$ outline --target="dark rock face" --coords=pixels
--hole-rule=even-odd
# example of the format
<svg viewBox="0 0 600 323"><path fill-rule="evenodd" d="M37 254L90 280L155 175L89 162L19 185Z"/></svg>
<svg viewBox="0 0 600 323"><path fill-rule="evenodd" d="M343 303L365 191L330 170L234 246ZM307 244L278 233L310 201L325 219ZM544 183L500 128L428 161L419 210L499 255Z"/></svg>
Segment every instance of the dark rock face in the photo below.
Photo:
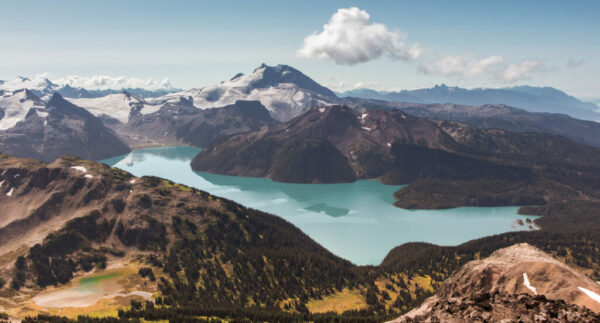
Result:
<svg viewBox="0 0 600 323"><path fill-rule="evenodd" d="M586 308L571 304L568 304L561 300L551 300L541 295L535 296L524 294L483 293L467 297L459 297L437 300L427 314L410 317L404 316L393 322L403 323L418 322L504 322L600 322L600 315Z"/></svg>
<svg viewBox="0 0 600 323"><path fill-rule="evenodd" d="M54 94L52 98L44 108L31 108L24 120L15 126L4 131L0 131L0 151L20 157L32 158L47 162L55 159L63 155L75 155L89 159L101 159L123 154L129 152L128 146L120 140L113 131L105 127L101 120L97 118L87 111L65 100L58 94Z"/></svg>

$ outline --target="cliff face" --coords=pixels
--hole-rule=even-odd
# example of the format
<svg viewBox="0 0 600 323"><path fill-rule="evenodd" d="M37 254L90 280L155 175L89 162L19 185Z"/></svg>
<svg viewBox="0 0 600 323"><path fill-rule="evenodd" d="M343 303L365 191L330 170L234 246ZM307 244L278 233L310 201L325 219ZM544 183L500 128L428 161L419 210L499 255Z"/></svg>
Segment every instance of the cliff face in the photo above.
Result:
<svg viewBox="0 0 600 323"><path fill-rule="evenodd" d="M560 262L538 249L527 244L519 244L496 251L488 258L469 262L444 282L438 292L421 306L393 322L434 321L466 322L471 321L496 321L501 319L531 321L554 318L559 322L594 322L600 319L600 298L600 285L574 269Z"/></svg>

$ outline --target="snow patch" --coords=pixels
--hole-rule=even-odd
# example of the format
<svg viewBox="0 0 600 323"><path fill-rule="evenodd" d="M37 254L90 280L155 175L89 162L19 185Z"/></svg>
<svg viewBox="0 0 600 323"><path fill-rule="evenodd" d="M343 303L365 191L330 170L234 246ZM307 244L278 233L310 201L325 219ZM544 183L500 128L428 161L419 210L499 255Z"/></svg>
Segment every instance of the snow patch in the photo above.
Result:
<svg viewBox="0 0 600 323"><path fill-rule="evenodd" d="M81 166L73 166L70 168L86 173L87 171L87 169L85 167Z"/></svg>
<svg viewBox="0 0 600 323"><path fill-rule="evenodd" d="M87 174L83 177L88 178L93 178L93 175Z"/></svg>
<svg viewBox="0 0 600 323"><path fill-rule="evenodd" d="M14 188L11 188L8 193L5 194L10 197L11 197L14 191Z"/></svg>
<svg viewBox="0 0 600 323"><path fill-rule="evenodd" d="M372 131L372 129L368 127L361 127L363 130Z"/></svg>
<svg viewBox="0 0 600 323"><path fill-rule="evenodd" d="M301 91L299 91L291 97L296 102L301 102L305 97L305 93Z"/></svg>
<svg viewBox="0 0 600 323"><path fill-rule="evenodd" d="M65 98L70 101L70 102L87 110L94 115L98 117L102 115L106 115L115 119L116 119L122 123L127 123L131 112L135 108L141 108L140 111L143 114L147 114L155 112L161 107L148 105L144 101L133 96L122 93L118 94L112 94L96 98Z"/></svg>
<svg viewBox="0 0 600 323"><path fill-rule="evenodd" d="M48 116L48 112L44 111L42 111L36 110L36 114L40 117L42 118L46 118Z"/></svg>
<svg viewBox="0 0 600 323"><path fill-rule="evenodd" d="M361 121L364 121L365 119L368 115L367 113L363 113L361 116Z"/></svg>
<svg viewBox="0 0 600 323"><path fill-rule="evenodd" d="M131 181L130 179L130 184L135 184L136 182L135 178L134 180L133 178Z"/></svg>
<svg viewBox="0 0 600 323"><path fill-rule="evenodd" d="M600 295L594 292L582 287L578 287L578 289L584 293L589 297L595 301L599 303L600 303Z"/></svg>
<svg viewBox="0 0 600 323"><path fill-rule="evenodd" d="M1 188L5 181L3 180L4 181L0 181L0 188Z"/></svg>
<svg viewBox="0 0 600 323"><path fill-rule="evenodd" d="M392 146L390 142L388 142L387 145L389 147L391 147Z"/></svg>
<svg viewBox="0 0 600 323"><path fill-rule="evenodd" d="M319 112L322 113L324 113L325 109L326 108L319 108Z"/></svg>
<svg viewBox="0 0 600 323"><path fill-rule="evenodd" d="M524 285L524 286L530 290L536 295L537 295L537 293L536 288L531 285L527 275L527 273L523 273Z"/></svg>

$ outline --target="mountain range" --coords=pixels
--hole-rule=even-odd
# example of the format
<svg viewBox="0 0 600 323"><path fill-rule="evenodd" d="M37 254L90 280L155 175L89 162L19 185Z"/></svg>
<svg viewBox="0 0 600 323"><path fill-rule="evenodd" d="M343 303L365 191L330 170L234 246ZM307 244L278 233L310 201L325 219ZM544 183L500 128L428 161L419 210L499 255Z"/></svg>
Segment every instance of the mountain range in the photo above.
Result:
<svg viewBox="0 0 600 323"><path fill-rule="evenodd" d="M116 133L120 140L130 147L143 147L170 144L189 144L205 148L212 140L232 133L256 129L260 125L251 120L249 125L241 113L230 117L238 120L234 128L223 123L234 110L226 110L218 114L204 114L203 110L235 105L237 101L259 101L274 120L262 120L260 124L286 122L317 106L332 104L345 104L361 112L380 109L387 110L401 109L410 115L440 120L465 122L481 128L506 130L516 132L538 132L562 135L574 141L596 146L600 146L600 127L597 122L578 120L561 113L539 112L530 112L503 104L486 104L478 106L454 104L422 104L411 102L398 102L352 97L340 97L301 72L287 65L268 66L263 64L247 75L239 73L229 80L216 85L182 91L175 89L143 93L138 90L115 90L95 91L58 85L48 80L37 82L24 78L0 84L0 132L7 131L25 118L34 101L37 107L44 106L53 93L58 93L67 100L91 113ZM501 98L506 102L525 95L537 95L537 102L553 101L544 111L556 110L562 112L589 106L557 90L542 88L520 87L511 89L516 95L507 94L491 96L489 100ZM439 94L449 92L467 93L477 92L479 98L485 98L486 90L471 91L439 86L430 91L422 90L415 96L395 97L388 93L385 99L402 99L418 101L437 97L456 98ZM220 120L224 130L199 131L199 125L206 126L214 121L197 123L198 115L209 115ZM36 96L37 100L19 100L19 84L32 86L27 92ZM35 157L40 155L30 154L23 157ZM351 94L361 95L358 91Z"/></svg>
<svg viewBox="0 0 600 323"><path fill-rule="evenodd" d="M46 100L50 98L54 93L58 93L67 98L96 98L118 93L127 92L143 98L148 97L153 97L165 95L169 93L178 91L181 89L172 88L156 89L132 88L110 89L87 89L80 87L73 87L68 84L57 84L46 78L33 81L26 77L20 76L10 82L6 81L0 80L0 91L9 92L22 89L27 89L36 95Z"/></svg>
<svg viewBox="0 0 600 323"><path fill-rule="evenodd" d="M400 109L409 114L415 116L438 120L455 121L467 123L481 128L492 129L501 129L513 132L536 132L554 134L564 136L576 142L594 146L600 146L600 122L575 119L565 114L541 112L529 112L501 104L487 104L479 106L475 106L452 104L424 104L401 102L392 102L372 99L350 98L343 98L341 102L360 111L377 110L377 109L388 110Z"/></svg>
<svg viewBox="0 0 600 323"><path fill-rule="evenodd" d="M483 88L467 89L456 87L449 87L443 84L434 87L414 90L404 90L396 92L377 91L368 89L356 89L337 94L341 97L356 97L397 102L404 102L428 104L436 103L441 104L450 103L473 106L491 104L502 104L532 112L545 112L565 114L575 118L596 121L600 120L599 106L591 102L583 102L559 90L549 87L518 86L498 89Z"/></svg>

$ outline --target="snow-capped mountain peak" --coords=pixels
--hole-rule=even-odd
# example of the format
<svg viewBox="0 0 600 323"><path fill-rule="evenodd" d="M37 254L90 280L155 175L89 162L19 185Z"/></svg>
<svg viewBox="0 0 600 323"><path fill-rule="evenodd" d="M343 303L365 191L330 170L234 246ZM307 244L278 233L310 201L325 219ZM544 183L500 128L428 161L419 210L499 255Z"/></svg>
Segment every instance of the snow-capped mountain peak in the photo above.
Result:
<svg viewBox="0 0 600 323"><path fill-rule="evenodd" d="M220 107L233 104L238 100L258 100L270 111L274 118L283 121L288 120L304 112L313 106L334 102L338 99L332 91L322 86L299 71L286 65L269 66L263 63L250 74L246 75L242 73L237 74L229 80L216 85L192 89L185 91L169 94L165 96L148 100L148 102L158 104L166 102L178 102L182 97L193 102L194 106L201 109Z"/></svg>

